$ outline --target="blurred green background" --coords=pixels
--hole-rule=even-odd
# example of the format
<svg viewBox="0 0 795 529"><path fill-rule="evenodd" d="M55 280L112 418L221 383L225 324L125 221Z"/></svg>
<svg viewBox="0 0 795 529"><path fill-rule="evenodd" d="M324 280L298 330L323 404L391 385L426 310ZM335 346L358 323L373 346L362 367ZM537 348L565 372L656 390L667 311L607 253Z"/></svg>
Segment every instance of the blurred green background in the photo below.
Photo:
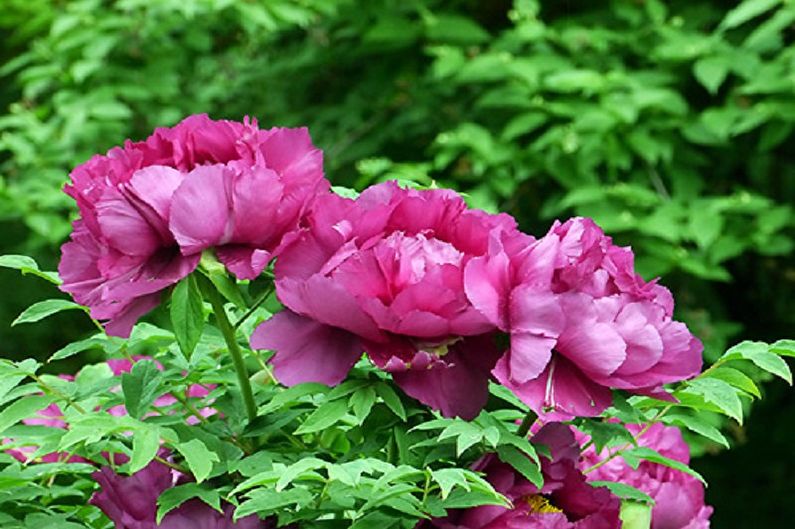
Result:
<svg viewBox="0 0 795 529"><path fill-rule="evenodd" d="M619 242L635 248L639 270L647 279L661 274L676 296L678 313L705 342L707 361L740 339L774 340L795 335L795 215L795 3L786 0L704 1L616 0L612 1L456 0L1 0L0 25L0 253L27 253L52 270L75 208L60 189L72 167L128 138L144 139L155 126L172 125L186 115L205 111L215 118L259 117L261 125L308 126L316 143L325 150L327 175L337 184L360 188L388 177L450 186L465 192L474 206L514 213L528 232L542 235L554 218L590 215ZM785 384L765 383L766 400L753 408L748 427L728 426L736 450L719 454L710 446L695 447L705 454L694 464L712 483L706 496L716 508L713 528L790 527L795 515L792 488L795 483L795 397ZM93 329L80 315L64 313L36 326L9 327L24 306L55 293L39 280L0 269L0 356L44 356Z"/></svg>

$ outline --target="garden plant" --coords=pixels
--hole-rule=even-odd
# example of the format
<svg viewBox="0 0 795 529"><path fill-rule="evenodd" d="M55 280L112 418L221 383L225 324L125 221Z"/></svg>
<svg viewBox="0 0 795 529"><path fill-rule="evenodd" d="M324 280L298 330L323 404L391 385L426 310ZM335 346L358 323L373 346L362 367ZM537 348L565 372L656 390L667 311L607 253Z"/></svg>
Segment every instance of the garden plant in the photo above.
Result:
<svg viewBox="0 0 795 529"><path fill-rule="evenodd" d="M0 11L0 485L0 528L154 528L399 527L428 529L789 527L793 516L795 393L790 389L795 323L795 134L795 4L787 0L546 2L535 0L5 0Z"/></svg>
<svg viewBox="0 0 795 529"><path fill-rule="evenodd" d="M473 209L454 191L387 181L358 192L332 186L323 174L323 155L304 128L260 129L256 120L235 122L194 115L141 141L129 141L75 168L65 189L80 210L56 272L42 271L29 256L4 255L0 264L48 280L75 300L43 300L27 308L14 323L30 323L67 309L83 310L100 332L55 351L48 361L62 360L92 347L105 351L107 360L82 367L74 376L46 374L35 359L1 363L3 524L9 527L223 528L246 527L604 528L707 529L712 508L704 504L704 479L688 466L690 453L680 427L728 447L723 433L698 415L703 409L743 421L742 397L759 395L755 382L739 369L748 364L792 382L785 356L795 356L795 341L741 342L702 371L702 342L674 317L671 291L636 274L632 249L616 245L591 218L557 221L540 237L521 232L512 216ZM169 307L170 331L139 320L162 303Z"/></svg>

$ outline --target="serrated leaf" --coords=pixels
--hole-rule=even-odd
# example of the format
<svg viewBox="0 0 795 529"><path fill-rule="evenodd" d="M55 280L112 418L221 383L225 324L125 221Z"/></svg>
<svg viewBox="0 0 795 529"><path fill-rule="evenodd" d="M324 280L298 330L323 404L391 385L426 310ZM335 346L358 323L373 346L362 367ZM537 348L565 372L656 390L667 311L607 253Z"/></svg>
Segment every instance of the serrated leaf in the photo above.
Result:
<svg viewBox="0 0 795 529"><path fill-rule="evenodd" d="M530 458L529 456L513 446L506 446L504 445L497 448L497 453L500 460L508 464L516 470L537 487L540 489L543 485L543 477L539 465Z"/></svg>
<svg viewBox="0 0 795 529"><path fill-rule="evenodd" d="M61 280L58 278L57 273L53 272L41 271L35 260L28 256L8 254L0 256L0 267L15 269L20 271L23 275L27 274L31 274L46 280L57 285L61 284Z"/></svg>
<svg viewBox="0 0 795 529"><path fill-rule="evenodd" d="M122 374L122 389L127 413L132 417L139 419L147 412L154 401L158 396L162 374L153 360L142 360L135 363L130 372Z"/></svg>
<svg viewBox="0 0 795 529"><path fill-rule="evenodd" d="M734 418L738 423L742 424L742 405L735 389L727 383L718 379L705 377L692 380L682 392L695 394L703 397L706 402L713 404L728 416Z"/></svg>
<svg viewBox="0 0 795 529"><path fill-rule="evenodd" d="M347 401L338 399L325 403L315 410L295 432L297 434L311 433L323 430L338 422L341 418L345 416L348 410L348 406Z"/></svg>
<svg viewBox="0 0 795 529"><path fill-rule="evenodd" d="M147 425L133 432L133 449L129 464L129 472L133 473L137 472L147 466L155 457L160 447L160 428Z"/></svg>
<svg viewBox="0 0 795 529"><path fill-rule="evenodd" d="M16 401L8 406L0 412L0 434L10 427L24 419L32 417L39 411L47 407L54 399L50 396L29 396Z"/></svg>
<svg viewBox="0 0 795 529"><path fill-rule="evenodd" d="M82 306L69 300L59 299L49 299L35 303L27 308L12 322L12 326L25 323L31 323L39 321L47 317L62 311L75 309L84 310Z"/></svg>
<svg viewBox="0 0 795 529"><path fill-rule="evenodd" d="M393 388L384 382L376 384L375 389L379 396L390 410L404 422L407 420L407 417L405 409L400 398Z"/></svg>
<svg viewBox="0 0 795 529"><path fill-rule="evenodd" d="M471 490L467 477L462 469L450 468L445 469L433 470L431 472L432 479L439 485L442 499L447 499L451 491L457 486L462 488L467 491Z"/></svg>
<svg viewBox="0 0 795 529"><path fill-rule="evenodd" d="M189 359L199 341L203 330L204 324L203 298L195 277L192 275L188 275L178 283L172 292L170 310L170 316L175 336L181 351Z"/></svg>
<svg viewBox="0 0 795 529"><path fill-rule="evenodd" d="M640 460L644 460L663 465L688 474L696 478L706 486L707 484L703 477L697 472L681 462L665 457L658 452L648 447L637 447L630 450L621 451L620 454L630 467L637 470Z"/></svg>
<svg viewBox="0 0 795 529"><path fill-rule="evenodd" d="M622 499L627 499L637 501L654 505L654 499L643 491L624 483L608 481L591 481L590 484L595 487L603 487L607 488L615 495Z"/></svg>
<svg viewBox="0 0 795 529"><path fill-rule="evenodd" d="M220 513L224 513L221 507L221 498L217 491L205 488L196 483L186 483L166 489L158 498L157 501L158 507L156 519L156 523L160 524L163 518L167 513L176 508L188 500L195 498L199 499L212 508Z"/></svg>
<svg viewBox="0 0 795 529"><path fill-rule="evenodd" d="M217 454L208 449L206 445L198 439L191 439L190 441L175 445L176 450L184 457L189 469L198 483L200 483L206 479L212 470L213 462L219 462L219 458Z"/></svg>

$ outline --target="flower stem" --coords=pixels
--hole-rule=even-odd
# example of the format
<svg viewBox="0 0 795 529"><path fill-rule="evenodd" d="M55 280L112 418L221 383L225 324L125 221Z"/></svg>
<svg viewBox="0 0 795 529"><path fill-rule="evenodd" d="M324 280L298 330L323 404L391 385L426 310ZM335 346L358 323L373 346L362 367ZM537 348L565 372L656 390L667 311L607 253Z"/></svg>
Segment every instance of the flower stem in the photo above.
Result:
<svg viewBox="0 0 795 529"><path fill-rule="evenodd" d="M520 437L525 437L528 433L532 425L538 417L534 411L530 410L525 416L522 421L517 431L517 435Z"/></svg>
<svg viewBox="0 0 795 529"><path fill-rule="evenodd" d="M235 368L241 392L245 405L249 422L253 422L257 415L257 408L242 352L236 338L235 330L231 324L224 309L223 302L218 292L210 282L199 275L205 293L212 307L218 327L224 338Z"/></svg>
<svg viewBox="0 0 795 529"><path fill-rule="evenodd" d="M266 300L273 291L273 285L264 290L258 298L246 312L234 323L233 328L236 329L240 327Z"/></svg>

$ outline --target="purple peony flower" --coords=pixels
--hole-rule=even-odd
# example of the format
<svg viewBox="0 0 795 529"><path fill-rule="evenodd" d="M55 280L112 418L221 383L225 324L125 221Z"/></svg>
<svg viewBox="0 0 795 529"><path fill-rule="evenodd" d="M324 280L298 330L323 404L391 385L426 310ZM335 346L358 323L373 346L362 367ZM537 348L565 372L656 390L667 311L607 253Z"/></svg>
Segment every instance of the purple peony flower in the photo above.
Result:
<svg viewBox="0 0 795 529"><path fill-rule="evenodd" d="M233 506L228 504L223 506L223 513L217 511L197 498L189 500L165 515L160 525L156 525L157 499L161 493L175 485L178 477L171 469L161 463L154 461L145 468L130 476L120 476L107 466L92 475L101 488L90 498L90 503L98 507L114 522L116 529L266 529L274 526L270 523L259 519L255 514L233 522Z"/></svg>
<svg viewBox="0 0 795 529"><path fill-rule="evenodd" d="M306 129L258 129L256 122L211 121L205 114L188 117L173 128L159 128L147 140L112 149L105 155L97 155L74 170L65 191L76 200L82 217L75 222L71 240L63 246L59 273L64 282L60 288L91 309L92 317L106 322L107 333L127 337L136 320L158 304L160 291L182 279L197 266L203 249L214 247L220 260L238 277L252 279L262 271L289 231L294 229L316 193L329 189L322 172L322 153L312 146Z"/></svg>
<svg viewBox="0 0 795 529"><path fill-rule="evenodd" d="M544 484L540 490L506 464L502 463L494 455L487 455L475 464L474 469L485 473L487 479L495 489L512 501L513 507L483 506L462 510L452 511L447 517L418 523L416 529L617 529L622 526L619 518L620 500L604 488L597 488L588 484L577 466L579 450L573 433L569 427L559 423L550 423L542 428L533 438L534 443L548 445L552 456L551 461L542 456L541 462Z"/></svg>
<svg viewBox="0 0 795 529"><path fill-rule="evenodd" d="M702 345L683 324L672 319L673 300L669 291L655 282L646 283L634 272L633 255L630 249L616 246L591 219L575 218L563 224L555 223L547 235L538 241L515 239L504 241L493 238L489 254L472 260L467 266L465 280L467 295L474 305L494 323L511 335L510 350L500 359L494 370L495 377L536 411L550 419L598 415L611 403L611 388L668 398L661 385L695 376L700 370Z"/></svg>
<svg viewBox="0 0 795 529"><path fill-rule="evenodd" d="M652 513L651 529L709 529L710 525L709 521L713 508L705 505L703 485L698 479L675 469L647 461L642 461L637 469L633 469L620 458L614 458L588 474L587 478L592 481L613 481L628 484L649 494L655 501ZM637 439L639 445L654 449L666 457L688 464L690 459L689 447L684 441L678 428L655 423ZM581 468L586 469L600 462L608 455L604 452L598 454L594 447L590 446L582 453ZM634 436L641 432L643 425L627 425L628 429ZM580 435L583 444L588 440L587 436Z"/></svg>
<svg viewBox="0 0 795 529"><path fill-rule="evenodd" d="M392 181L369 188L356 201L330 196L318 201L307 228L283 250L275 266L277 293L287 309L262 324L251 337L251 347L275 349L274 372L281 382L290 385L312 381L333 385L339 383L365 350L375 365L393 374L394 381L410 395L449 416L455 415L470 418L477 414L486 401L488 375L499 354L492 340L495 327L467 300L463 286L463 271L470 260L487 252L490 234L515 232L515 222L508 215L491 215L467 208L463 200L454 192L442 190L405 190Z"/></svg>

